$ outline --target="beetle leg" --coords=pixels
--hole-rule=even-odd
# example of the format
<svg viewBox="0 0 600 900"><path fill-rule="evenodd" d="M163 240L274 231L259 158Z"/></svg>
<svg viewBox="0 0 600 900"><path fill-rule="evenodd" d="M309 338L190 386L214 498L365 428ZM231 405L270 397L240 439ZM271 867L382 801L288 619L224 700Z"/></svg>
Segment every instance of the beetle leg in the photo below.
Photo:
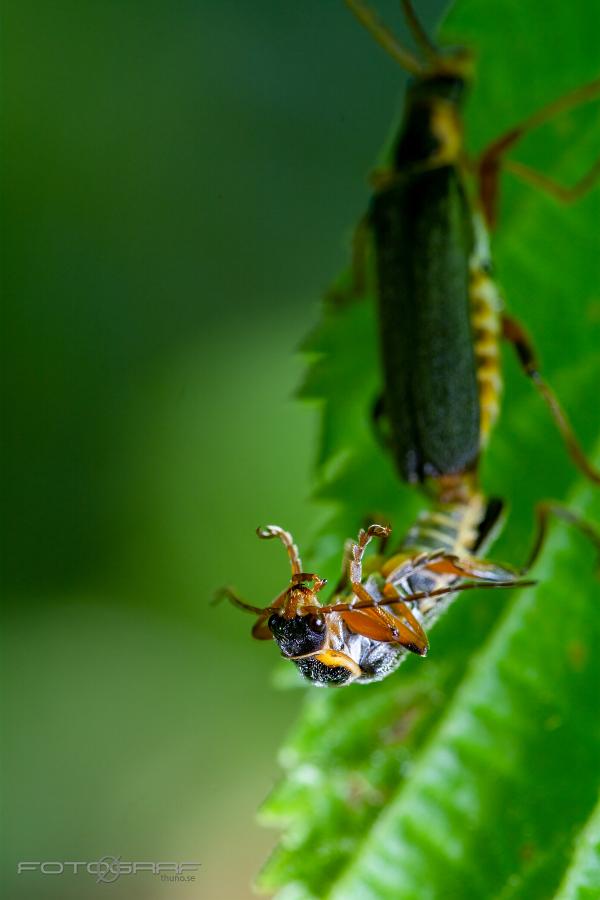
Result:
<svg viewBox="0 0 600 900"><path fill-rule="evenodd" d="M298 548L294 542L292 535L279 526L273 525L269 525L265 527L256 529L257 536L261 539L265 539L279 538L285 547L291 566L293 576L302 572L302 563L299 554Z"/></svg>
<svg viewBox="0 0 600 900"><path fill-rule="evenodd" d="M458 578L470 577L478 581L495 583L499 585L513 585L521 570L473 557L459 557L441 550L425 554L400 564L387 575L387 579L382 591L384 604L387 599L393 599L399 595L395 585L400 581L408 578L424 569L437 575L446 575ZM453 586L447 585L450 593ZM418 592L424 596L427 592ZM435 595L433 589L430 594Z"/></svg>
<svg viewBox="0 0 600 900"><path fill-rule="evenodd" d="M439 574L454 575L458 577L468 577L485 582L512 583L519 574L524 574L521 570L475 557L458 557L448 555L429 565L430 570Z"/></svg>
<svg viewBox="0 0 600 900"><path fill-rule="evenodd" d="M479 188L479 196L488 227L495 226L497 216L498 182L500 169L505 155L528 133L560 114L589 101L600 95L600 78L595 80L557 99L531 115L492 142L480 155L478 164ZM544 176L540 176L525 167L512 165L513 172L521 177L562 199L570 200L575 199L591 187L600 174L597 162L587 175L570 190L556 185Z"/></svg>
<svg viewBox="0 0 600 900"><path fill-rule="evenodd" d="M336 309L346 307L352 302L363 299L367 293L369 277L370 216L366 212L359 221L353 233L351 241L351 261L349 279L335 285L326 295L327 303Z"/></svg>
<svg viewBox="0 0 600 900"><path fill-rule="evenodd" d="M437 574L454 575L458 577L471 577L483 581L506 582L512 582L521 571L513 568L473 557L459 557L441 550L423 554L400 565L389 573L383 591L384 596L392 597L397 593L394 583L410 577L424 569Z"/></svg>
<svg viewBox="0 0 600 900"><path fill-rule="evenodd" d="M398 643L410 651L422 656L426 655L428 648L428 641L425 632L406 604L403 603L399 592L395 591L394 597L395 601L393 612L376 603L364 588L360 599L371 601L371 608L354 609L349 605L347 609L340 612L340 616L350 630L373 640L389 643Z"/></svg>
<svg viewBox="0 0 600 900"><path fill-rule="evenodd" d="M408 612L408 607L399 603L398 617L396 617L381 607L371 609L351 611L340 614L345 623L350 630L371 639L384 643L396 643L408 650L422 656L426 656L428 649L428 641L424 631L418 623L416 628L406 625L402 620L404 612Z"/></svg>
<svg viewBox="0 0 600 900"><path fill-rule="evenodd" d="M349 539L345 542L342 563L342 568L340 578L336 584L332 595L334 596L343 592L350 584L350 568L353 558L353 553L355 545L355 540ZM384 531L374 534L381 538L379 552L383 554L391 529L388 529L387 533Z"/></svg>
<svg viewBox="0 0 600 900"><path fill-rule="evenodd" d="M349 583L349 568L352 555L352 549L354 545L354 541L351 539L345 540L340 577L332 591L332 597L342 593Z"/></svg>
<svg viewBox="0 0 600 900"><path fill-rule="evenodd" d="M423 569L430 567L433 562L443 558L457 559L441 549L433 551L419 553L416 555L407 555L407 553L400 553L387 560L382 567L382 573L385 577L387 582L398 581L416 574Z"/></svg>
<svg viewBox="0 0 600 900"><path fill-rule="evenodd" d="M578 469L591 481L596 484L600 484L600 474L591 464L588 460L576 437L572 427L558 399L550 387L540 374L535 351L530 339L521 325L517 320L510 316L503 314L502 322L503 326L503 337L513 345L522 369L530 379L545 402L564 441L568 452Z"/></svg>
<svg viewBox="0 0 600 900"><path fill-rule="evenodd" d="M491 582L500 585L513 585L516 578L526 575L535 564L544 546L547 537L549 518L554 516L577 528L594 546L597 552L600 566L600 533L581 516L556 501L542 501L535 507L536 525L536 532L532 548L525 564L520 567L512 567L483 560L473 557L460 558L449 555L428 564L430 569L441 574L453 574L459 577L468 577L485 582ZM388 582L382 593L388 597Z"/></svg>
<svg viewBox="0 0 600 900"><path fill-rule="evenodd" d="M600 564L600 533L576 513L561 504L554 501L543 501L538 503L535 510L537 530L532 549L525 565L518 570L519 574L526 574L533 566L537 560L543 548L547 535L549 518L553 515L578 529L584 536L588 538L597 550Z"/></svg>
<svg viewBox="0 0 600 900"><path fill-rule="evenodd" d="M395 627L409 632L409 640L402 640L403 645L412 651L421 655L426 655L429 646L427 636L421 625L405 602L404 597L396 587L388 582L384 588L385 604L386 600L394 600L394 611L380 607L373 612L380 612ZM398 626L398 619L404 620L406 625Z"/></svg>
<svg viewBox="0 0 600 900"><path fill-rule="evenodd" d="M386 525L387 526L380 526L383 530L376 535L376 536L380 538L378 554L384 554L388 544L390 536L392 530L391 527Z"/></svg>
<svg viewBox="0 0 600 900"><path fill-rule="evenodd" d="M352 545L351 554L349 561L349 572L352 589L356 592L356 588L360 588L362 580L362 560L367 546L374 536L378 536L387 538L392 530L389 527L376 524L372 524L366 530L361 529L356 543Z"/></svg>
<svg viewBox="0 0 600 900"><path fill-rule="evenodd" d="M565 186L543 174L517 161L507 160L505 164L506 170L562 203L567 205L576 201L589 192L600 178L600 159L598 159L586 173L572 186Z"/></svg>
<svg viewBox="0 0 600 900"><path fill-rule="evenodd" d="M362 558L367 545L374 536L387 537L391 531L390 527L373 524L368 529L360 531L357 543L353 545L350 566L350 578L352 591L358 603L373 604L373 609L365 615L361 610L358 616L354 616L353 604L349 602L347 610L341 612L342 616L354 631L376 639L400 643L408 649L421 655L425 655L428 648L427 638L419 623L408 608L402 601L402 595L388 582L385 587L392 592L398 608L393 613L382 608L381 603L386 603L383 597L379 604L362 583Z"/></svg>

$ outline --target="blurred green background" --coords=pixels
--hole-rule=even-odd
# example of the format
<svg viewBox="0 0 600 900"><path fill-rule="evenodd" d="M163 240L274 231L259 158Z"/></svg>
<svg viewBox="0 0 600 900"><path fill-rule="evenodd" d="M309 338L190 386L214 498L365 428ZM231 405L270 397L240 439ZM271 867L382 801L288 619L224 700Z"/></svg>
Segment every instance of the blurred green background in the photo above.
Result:
<svg viewBox="0 0 600 900"><path fill-rule="evenodd" d="M276 750L300 703L301 694L273 688L274 648L249 640L250 620L229 607L210 607L214 587L232 582L255 603L266 604L288 579L281 548L256 542L256 525L281 522L306 546L318 511L308 500L317 426L315 411L290 400L303 368L295 349L317 317L319 294L347 260L347 238L368 197L365 177L398 107L403 76L367 39L340 2L141 2L137 0L60 0L50 3L10 0L4 5L3 250L2 326L3 692L3 885L10 898L177 897L241 898L276 837L255 825L255 811L277 775ZM148 874L97 886L89 876L15 876L17 860L92 860L106 855L128 859L199 860L203 865L193 886L163 884ZM428 25L442 4L418 4ZM396 3L379 5L397 23Z"/></svg>

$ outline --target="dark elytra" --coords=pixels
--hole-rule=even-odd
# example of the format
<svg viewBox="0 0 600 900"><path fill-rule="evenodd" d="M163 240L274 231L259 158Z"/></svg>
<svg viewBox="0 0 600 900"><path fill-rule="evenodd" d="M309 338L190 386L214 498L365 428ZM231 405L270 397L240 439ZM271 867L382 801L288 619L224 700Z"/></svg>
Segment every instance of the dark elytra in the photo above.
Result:
<svg viewBox="0 0 600 900"><path fill-rule="evenodd" d="M373 197L370 213L376 248L380 334L384 383L384 410L389 423L392 450L399 473L408 481L422 481L425 477L453 474L470 470L477 462L480 434L480 407L469 302L469 259L473 245L472 225L464 189L454 166L449 165L399 176L392 186Z"/></svg>

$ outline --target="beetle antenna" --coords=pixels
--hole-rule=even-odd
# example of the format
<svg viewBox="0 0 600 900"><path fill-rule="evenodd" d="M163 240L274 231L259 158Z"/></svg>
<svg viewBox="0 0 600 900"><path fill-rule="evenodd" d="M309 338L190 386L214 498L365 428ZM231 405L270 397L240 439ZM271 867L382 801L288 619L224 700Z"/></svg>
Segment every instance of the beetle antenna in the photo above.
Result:
<svg viewBox="0 0 600 900"><path fill-rule="evenodd" d="M359 21L391 57L404 69L413 75L420 76L424 73L425 68L421 61L401 44L390 29L382 22L375 12L371 9L361 0L345 0L346 4ZM409 13L406 14L410 25L411 21ZM417 23L420 32L421 26ZM413 12L412 16L416 19Z"/></svg>
<svg viewBox="0 0 600 900"><path fill-rule="evenodd" d="M275 525L270 525L263 528L256 528L257 536L261 539L266 539L279 538L283 544L287 552L290 561L292 572L292 577L302 573L302 564L297 546L294 542L291 534L280 527Z"/></svg>
<svg viewBox="0 0 600 900"><path fill-rule="evenodd" d="M416 14L411 0L401 0L402 9L409 28L415 41L427 58L431 61L436 61L439 56L439 50L433 43L426 32Z"/></svg>
<svg viewBox="0 0 600 900"><path fill-rule="evenodd" d="M230 601L236 607L245 611L260 615L264 613L263 609L250 604L238 597L230 587L223 587L216 591L211 601L212 605L216 605L225 599Z"/></svg>
<svg viewBox="0 0 600 900"><path fill-rule="evenodd" d="M359 601L353 604L342 603L321 607L315 607L314 611L323 614L373 608L381 606L392 606L399 603L413 602L468 590L479 589L516 588L530 587L538 583L533 580L510 580L503 582L483 582L468 582L427 592L423 591L393 599L383 598L379 601ZM313 611L307 607L306 611Z"/></svg>

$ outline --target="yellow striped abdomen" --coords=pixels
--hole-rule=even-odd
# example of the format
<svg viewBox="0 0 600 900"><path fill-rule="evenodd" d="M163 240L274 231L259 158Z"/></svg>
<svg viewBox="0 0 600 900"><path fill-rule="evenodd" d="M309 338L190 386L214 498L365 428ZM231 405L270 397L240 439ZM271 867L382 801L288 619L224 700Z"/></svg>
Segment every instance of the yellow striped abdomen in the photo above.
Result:
<svg viewBox="0 0 600 900"><path fill-rule="evenodd" d="M478 214L474 222L476 238L475 248L470 261L470 282L469 289L476 369L480 403L480 445L482 449L486 446L491 430L499 415L502 386L500 349L501 329L502 298L498 288L490 274L491 267L489 245L487 232Z"/></svg>
<svg viewBox="0 0 600 900"><path fill-rule="evenodd" d="M480 528L486 513L486 504L482 495L475 491L467 501L460 503L440 503L431 509L421 513L402 541L399 552L384 562L380 569L383 577L389 577L403 562L420 554L440 550L457 557L469 557L479 544L481 539Z"/></svg>

